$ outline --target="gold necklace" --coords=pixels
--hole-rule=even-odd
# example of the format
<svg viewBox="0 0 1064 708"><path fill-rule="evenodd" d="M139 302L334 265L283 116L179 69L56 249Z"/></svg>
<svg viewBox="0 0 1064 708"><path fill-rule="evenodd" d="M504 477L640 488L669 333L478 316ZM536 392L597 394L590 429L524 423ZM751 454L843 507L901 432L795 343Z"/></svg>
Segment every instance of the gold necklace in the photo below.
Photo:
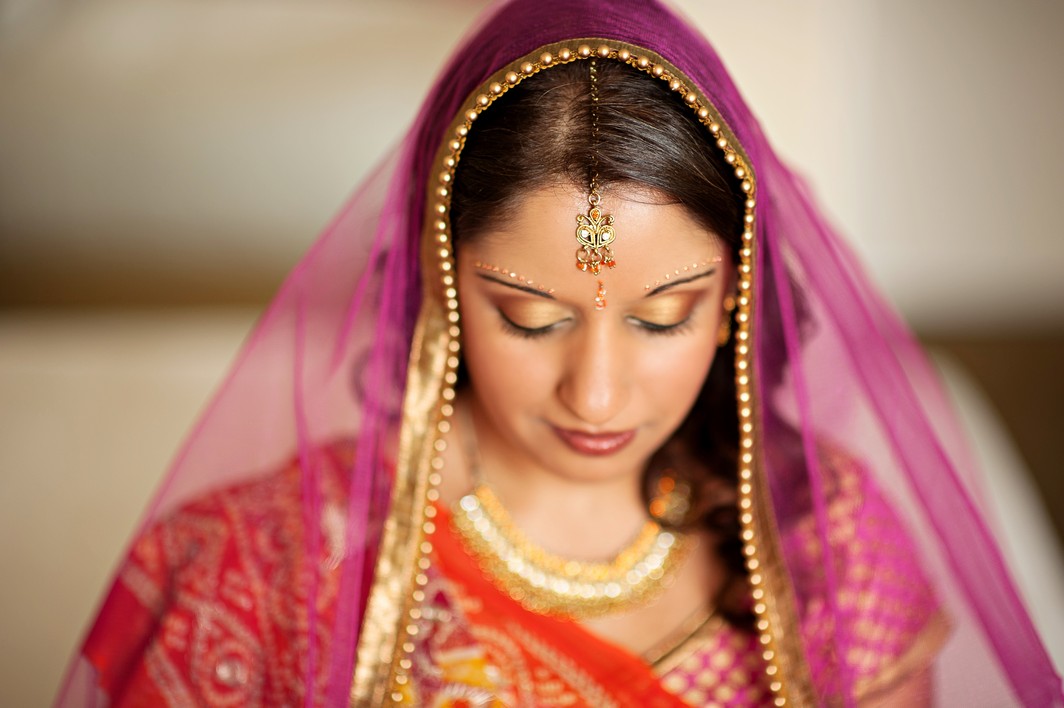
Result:
<svg viewBox="0 0 1064 708"><path fill-rule="evenodd" d="M473 491L459 499L451 523L484 572L499 589L533 612L575 619L584 619L632 609L651 600L664 591L689 549L692 541L686 536L664 529L656 522L648 520L634 541L610 562L579 561L555 555L536 545L516 527L494 493L481 481Z"/></svg>

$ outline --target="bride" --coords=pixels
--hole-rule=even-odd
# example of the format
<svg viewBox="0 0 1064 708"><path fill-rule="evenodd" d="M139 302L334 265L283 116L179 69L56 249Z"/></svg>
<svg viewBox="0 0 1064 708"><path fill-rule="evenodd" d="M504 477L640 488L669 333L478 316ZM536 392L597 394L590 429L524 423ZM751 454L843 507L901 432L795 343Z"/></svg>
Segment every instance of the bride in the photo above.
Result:
<svg viewBox="0 0 1064 708"><path fill-rule="evenodd" d="M444 71L398 152L355 195L286 282L179 456L103 605L60 696L60 704L171 705L874 705L1063 705L1060 686L987 532L931 422L951 417L918 348L771 149L710 46L656 2L507 2L492 11Z"/></svg>

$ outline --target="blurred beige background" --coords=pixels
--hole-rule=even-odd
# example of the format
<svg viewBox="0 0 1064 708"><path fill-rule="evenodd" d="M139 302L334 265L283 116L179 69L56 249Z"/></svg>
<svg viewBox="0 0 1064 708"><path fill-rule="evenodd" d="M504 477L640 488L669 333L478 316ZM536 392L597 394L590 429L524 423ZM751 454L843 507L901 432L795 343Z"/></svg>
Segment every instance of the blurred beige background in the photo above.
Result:
<svg viewBox="0 0 1064 708"><path fill-rule="evenodd" d="M148 495L263 304L346 195L399 138L451 47L483 4L483 0L214 0L0 0L0 569L0 705L45 704ZM836 222L848 233L890 298L937 352L987 465L1010 552L1058 659L1063 636L1060 568L1047 505L1064 528L1064 435L1064 252L1059 193L1064 185L1063 5L1055 0L901 2L828 0L727 3L687 0L678 4L711 38L782 154L803 170Z"/></svg>

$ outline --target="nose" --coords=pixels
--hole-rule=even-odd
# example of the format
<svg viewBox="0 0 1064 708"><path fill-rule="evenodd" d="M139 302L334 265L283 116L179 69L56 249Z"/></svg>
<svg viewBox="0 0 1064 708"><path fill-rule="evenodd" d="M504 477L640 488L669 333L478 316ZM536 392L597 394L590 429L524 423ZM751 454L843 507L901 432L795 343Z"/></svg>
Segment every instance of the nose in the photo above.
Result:
<svg viewBox="0 0 1064 708"><path fill-rule="evenodd" d="M607 322L589 323L572 341L567 349L557 392L562 403L579 421L590 426L607 426L616 419L627 403L630 392L631 373L626 366L626 351L621 333L614 332Z"/></svg>

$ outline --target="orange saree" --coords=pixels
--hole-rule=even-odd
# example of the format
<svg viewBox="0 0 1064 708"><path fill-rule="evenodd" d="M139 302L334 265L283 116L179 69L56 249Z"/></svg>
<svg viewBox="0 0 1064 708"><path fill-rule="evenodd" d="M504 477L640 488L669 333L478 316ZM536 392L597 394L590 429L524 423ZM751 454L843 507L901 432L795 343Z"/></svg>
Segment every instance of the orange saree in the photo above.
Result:
<svg viewBox="0 0 1064 708"><path fill-rule="evenodd" d="M487 580L450 525L450 511L438 505L436 529L432 540L440 576L434 584L435 600L429 606L427 647L433 667L415 672L420 689L447 698L436 705L463 705L463 701L492 701L491 705L640 706L660 708L690 705L757 706L771 701L755 637L728 627L715 616L703 621L654 664L597 636L578 623L530 612Z"/></svg>

